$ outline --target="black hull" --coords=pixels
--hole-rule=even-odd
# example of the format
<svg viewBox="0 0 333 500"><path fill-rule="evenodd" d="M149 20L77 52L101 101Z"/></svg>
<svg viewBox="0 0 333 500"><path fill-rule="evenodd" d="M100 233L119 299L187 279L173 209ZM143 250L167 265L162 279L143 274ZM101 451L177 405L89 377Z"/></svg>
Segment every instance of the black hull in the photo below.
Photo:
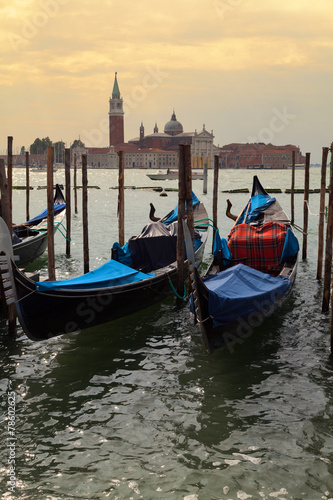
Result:
<svg viewBox="0 0 333 500"><path fill-rule="evenodd" d="M240 315L236 322L222 326L214 327L211 319L200 323L203 338L206 348L209 353L213 353L216 349L227 346L230 351L233 351L236 346L241 344L252 335L256 328L260 327L266 320L278 312L289 297L292 291L296 277L297 265L296 260L289 273L290 285L284 294L273 304L266 308L252 313L247 317ZM208 297L201 296L201 307L208 312Z"/></svg>
<svg viewBox="0 0 333 500"><path fill-rule="evenodd" d="M168 266L165 271L159 270L157 276L143 281L117 287L96 290L60 290L49 292L36 292L34 283L22 273L13 265L14 278L17 298L16 306L19 319L24 331L31 340L38 341L45 340L56 336L81 330L112 321L146 308L159 302L168 295L174 293L169 283L170 279L175 287L177 278L177 271L175 265ZM206 236L204 236L202 244L196 253L197 261L201 262L204 250Z"/></svg>

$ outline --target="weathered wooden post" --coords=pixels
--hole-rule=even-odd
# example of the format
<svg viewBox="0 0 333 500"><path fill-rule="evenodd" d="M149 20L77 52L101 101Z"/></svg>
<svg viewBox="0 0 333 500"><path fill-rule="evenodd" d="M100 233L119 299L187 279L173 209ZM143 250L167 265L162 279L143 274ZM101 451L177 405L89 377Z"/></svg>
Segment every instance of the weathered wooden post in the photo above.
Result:
<svg viewBox="0 0 333 500"><path fill-rule="evenodd" d="M330 174L329 197L328 212L327 221L326 238L325 251L324 274L323 295L322 308L322 312L326 312L329 310L330 294L331 277L332 259L332 247L333 225L333 158L333 154L331 157ZM333 142L331 145L331 152L333 147Z"/></svg>
<svg viewBox="0 0 333 500"><path fill-rule="evenodd" d="M179 297L183 297L184 293L184 257L185 251L184 238L183 221L185 217L185 199L186 195L185 178L185 160L184 145L179 145L179 161L178 184L178 207L177 242L177 293Z"/></svg>
<svg viewBox="0 0 333 500"><path fill-rule="evenodd" d="M89 272L89 250L88 229L88 197L87 188L88 184L87 173L87 155L82 153L82 208L83 230L83 241L84 263L84 273Z"/></svg>
<svg viewBox="0 0 333 500"><path fill-rule="evenodd" d="M123 150L118 152L119 160L119 166L118 189L118 216L119 238L119 245L122 246L124 245L124 154Z"/></svg>
<svg viewBox="0 0 333 500"><path fill-rule="evenodd" d="M65 186L66 192L65 190L66 196L66 255L69 256L70 254L71 226L71 193L70 170L70 148L65 148Z"/></svg>
<svg viewBox="0 0 333 500"><path fill-rule="evenodd" d="M6 174L5 163L4 159L0 159L0 178L1 200L1 205L2 217L7 225L7 226L11 233L11 227L10 208L9 189L8 182Z"/></svg>
<svg viewBox="0 0 333 500"><path fill-rule="evenodd" d="M219 156L215 154L214 159L214 175L213 196L213 227L214 225L213 232L213 240L212 247L213 249L215 236L217 225L217 216L218 194L218 185L219 163Z"/></svg>
<svg viewBox="0 0 333 500"><path fill-rule="evenodd" d="M79 213L78 212L77 203L77 155L78 154L74 153L74 196L75 214Z"/></svg>
<svg viewBox="0 0 333 500"><path fill-rule="evenodd" d="M194 224L193 211L192 188L192 180L191 157L191 145L183 145L184 159L185 186L186 211L187 223L190 231L193 244L194 242Z"/></svg>
<svg viewBox="0 0 333 500"><path fill-rule="evenodd" d="M325 206L326 180L327 159L329 148L323 146L322 154L321 177L320 202L319 220L318 229L318 250L317 273L316 277L319 281L322 277L322 266L323 262L324 242L324 228Z"/></svg>
<svg viewBox="0 0 333 500"><path fill-rule="evenodd" d="M308 205L309 197L309 185L310 163L310 153L306 153L305 170L305 174L304 195L303 218L303 238L302 255L302 259L306 261L307 255L307 243L308 221L308 215L309 209Z"/></svg>
<svg viewBox="0 0 333 500"><path fill-rule="evenodd" d="M26 219L27 221L30 220L30 212L29 208L30 202L30 187L29 168L29 152L27 152L25 153L26 165Z"/></svg>
<svg viewBox="0 0 333 500"><path fill-rule="evenodd" d="M294 200L295 180L295 151L292 151L292 170L291 189L291 225L293 225L295 220L294 205Z"/></svg>
<svg viewBox="0 0 333 500"><path fill-rule="evenodd" d="M0 161L0 182L1 200L2 216L7 225L8 228L11 232L10 204L9 193L9 188L6 173L5 167L5 163L2 158ZM0 287L1 305L3 310L7 312L8 318L8 332L10 336L15 336L16 332L16 311L15 304L13 303L7 305L6 303L3 285L2 284L2 280L0 280Z"/></svg>
<svg viewBox="0 0 333 500"><path fill-rule="evenodd" d="M203 189L203 194L207 194L207 189L208 171L207 159L206 157L204 164L204 172Z"/></svg>
<svg viewBox="0 0 333 500"><path fill-rule="evenodd" d="M7 174L9 195L10 217L10 234L12 231L12 187L13 187L12 183L12 179L13 157L12 153L13 147L13 138L12 136L8 136L7 141Z"/></svg>
<svg viewBox="0 0 333 500"><path fill-rule="evenodd" d="M54 151L53 147L49 146L47 148L47 222L48 244L48 270L49 280L53 282L56 278L55 273L55 265L54 242L54 204L53 181L53 173Z"/></svg>

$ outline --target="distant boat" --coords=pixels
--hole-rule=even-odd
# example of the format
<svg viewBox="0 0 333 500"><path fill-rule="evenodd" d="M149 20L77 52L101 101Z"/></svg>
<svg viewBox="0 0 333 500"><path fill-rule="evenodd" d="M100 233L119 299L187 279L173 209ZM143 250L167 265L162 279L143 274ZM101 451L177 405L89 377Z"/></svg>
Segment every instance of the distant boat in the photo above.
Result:
<svg viewBox="0 0 333 500"><path fill-rule="evenodd" d="M169 180L178 179L178 170L176 170L172 171L168 169L166 172L161 170L158 171L154 173L150 173L146 174L151 180ZM204 176L203 172L200 172L192 171L192 180L203 180Z"/></svg>
<svg viewBox="0 0 333 500"><path fill-rule="evenodd" d="M30 171L35 172L47 172L47 166L45 166L39 165L41 166L35 167L30 169ZM53 168L53 172L55 172L58 170L55 168Z"/></svg>

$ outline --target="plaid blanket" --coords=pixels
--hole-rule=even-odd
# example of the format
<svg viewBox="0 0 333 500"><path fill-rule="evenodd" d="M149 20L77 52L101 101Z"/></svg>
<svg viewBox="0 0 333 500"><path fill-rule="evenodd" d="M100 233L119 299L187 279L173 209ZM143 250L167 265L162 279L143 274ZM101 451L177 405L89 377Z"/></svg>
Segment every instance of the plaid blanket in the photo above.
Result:
<svg viewBox="0 0 333 500"><path fill-rule="evenodd" d="M232 259L244 259L243 263L248 266L263 272L272 274L279 265L287 231L287 226L276 222L268 222L259 227L242 224L236 225L231 231L229 235L228 246L232 254Z"/></svg>

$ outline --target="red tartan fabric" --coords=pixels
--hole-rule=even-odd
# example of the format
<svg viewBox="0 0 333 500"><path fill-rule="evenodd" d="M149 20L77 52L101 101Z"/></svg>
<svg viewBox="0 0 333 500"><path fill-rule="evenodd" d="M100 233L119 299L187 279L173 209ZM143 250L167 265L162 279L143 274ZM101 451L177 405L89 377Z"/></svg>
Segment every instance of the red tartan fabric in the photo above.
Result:
<svg viewBox="0 0 333 500"><path fill-rule="evenodd" d="M278 266L280 261L284 244L287 228L285 225L275 222L269 222L258 227L252 226L245 224L239 224L232 229L229 235L228 246L232 254L232 259L247 259L241 262L248 266L266 273L273 267Z"/></svg>

